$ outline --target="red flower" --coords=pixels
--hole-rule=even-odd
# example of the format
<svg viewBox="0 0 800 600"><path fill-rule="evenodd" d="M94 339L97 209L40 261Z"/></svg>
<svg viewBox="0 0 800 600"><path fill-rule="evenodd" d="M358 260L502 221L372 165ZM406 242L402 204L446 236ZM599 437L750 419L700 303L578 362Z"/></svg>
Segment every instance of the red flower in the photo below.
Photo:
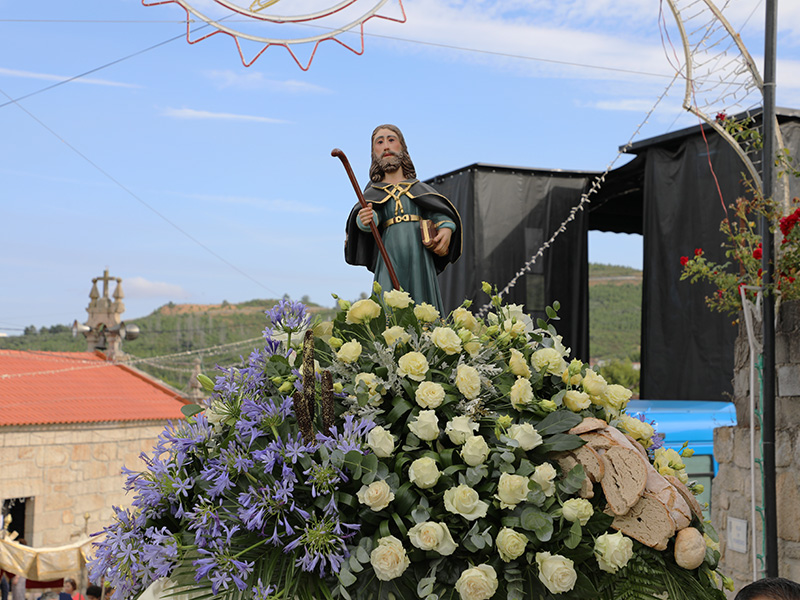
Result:
<svg viewBox="0 0 800 600"><path fill-rule="evenodd" d="M697 256L701 256L703 255L703 251L702 248L696 248L694 252L694 255Z"/></svg>
<svg viewBox="0 0 800 600"><path fill-rule="evenodd" d="M756 259L760 260L762 257L762 249L760 243L758 247L753 251L752 255L754 259Z"/></svg>
<svg viewBox="0 0 800 600"><path fill-rule="evenodd" d="M689 261L689 258L686 256L682 256L680 260L682 266L686 266Z"/></svg>
<svg viewBox="0 0 800 600"><path fill-rule="evenodd" d="M723 290L719 289L717 293L719 298L722 298L723 296Z"/></svg>
<svg viewBox="0 0 800 600"><path fill-rule="evenodd" d="M725 112L718 112L716 116L716 121L720 122L724 122L727 118L727 116Z"/></svg>

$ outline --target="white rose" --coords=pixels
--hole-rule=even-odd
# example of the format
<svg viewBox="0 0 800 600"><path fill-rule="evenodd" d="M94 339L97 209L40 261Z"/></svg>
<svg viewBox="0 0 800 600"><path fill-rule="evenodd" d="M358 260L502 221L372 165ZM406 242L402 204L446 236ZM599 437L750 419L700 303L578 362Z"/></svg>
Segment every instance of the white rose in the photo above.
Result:
<svg viewBox="0 0 800 600"><path fill-rule="evenodd" d="M532 375L524 356L519 350L511 349L511 355L509 361L509 366L512 373L517 376L528 378Z"/></svg>
<svg viewBox="0 0 800 600"><path fill-rule="evenodd" d="M509 437L517 441L521 450L528 451L534 449L543 443L542 437L530 423L525 423L521 424L514 424L509 427Z"/></svg>
<svg viewBox="0 0 800 600"><path fill-rule="evenodd" d="M500 476L498 483L497 492L496 496L500 501L501 508L508 508L513 509L518 504L526 500L529 490L528 484L530 480L525 477L503 472Z"/></svg>
<svg viewBox="0 0 800 600"><path fill-rule="evenodd" d="M432 441L436 439L440 432L438 425L438 418L434 410L422 410L407 426L419 439L427 441Z"/></svg>
<svg viewBox="0 0 800 600"><path fill-rule="evenodd" d="M357 493L359 502L366 505L372 510L376 512L382 510L388 506L395 497L388 484L384 480L373 481L369 486L364 485Z"/></svg>
<svg viewBox="0 0 800 600"><path fill-rule="evenodd" d="M557 594L566 592L572 590L577 580L577 575L574 569L574 565L573 561L560 555L552 555L548 552L538 552L535 557L539 570L539 579L551 593Z"/></svg>
<svg viewBox="0 0 800 600"><path fill-rule="evenodd" d="M337 353L337 358L345 363L351 363L355 361L360 357L362 350L362 346L359 341L353 340L343 344Z"/></svg>
<svg viewBox="0 0 800 600"><path fill-rule="evenodd" d="M468 416L456 416L446 424L445 432L453 444L460 445L465 443L469 437L472 437L479 428L478 424L473 422Z"/></svg>
<svg viewBox="0 0 800 600"><path fill-rule="evenodd" d="M562 355L554 348L542 348L533 353L531 360L531 364L538 373L545 369L547 373L560 376L567 367L567 364Z"/></svg>
<svg viewBox="0 0 800 600"><path fill-rule="evenodd" d="M455 587L460 596L461 600L488 600L495 594L498 588L498 582L495 570L490 566L486 564L482 564L475 567L472 567L464 571L456 582Z"/></svg>
<svg viewBox="0 0 800 600"><path fill-rule="evenodd" d="M439 318L439 312L435 307L428 303L421 303L414 308L414 314L419 321L428 322L432 322Z"/></svg>
<svg viewBox="0 0 800 600"><path fill-rule="evenodd" d="M610 409L617 413L624 409L632 395L632 391L619 384L608 384L601 396L601 404L605 407Z"/></svg>
<svg viewBox="0 0 800 600"><path fill-rule="evenodd" d="M486 516L488 508L488 503L481 501L477 492L466 484L462 484L456 487L446 490L444 494L444 503L446 510L452 513L460 515L466 519L472 521Z"/></svg>
<svg viewBox="0 0 800 600"><path fill-rule="evenodd" d="M488 457L490 449L483 436L478 435L467 438L460 452L460 453L465 462L472 467L477 466L485 462Z"/></svg>
<svg viewBox="0 0 800 600"><path fill-rule="evenodd" d="M463 344L464 350L472 357L478 355L481 349L481 344L478 338L475 338L468 341Z"/></svg>
<svg viewBox="0 0 800 600"><path fill-rule="evenodd" d="M410 562L402 545L401 541L393 536L388 536L379 539L377 548L373 549L370 555L370 562L378 579L384 581L388 581L401 576L410 564Z"/></svg>
<svg viewBox="0 0 800 600"><path fill-rule="evenodd" d="M395 440L394 436L381 426L375 426L369 433L367 437L367 444L377 457L384 458L388 457L393 454L395 447Z"/></svg>
<svg viewBox="0 0 800 600"><path fill-rule="evenodd" d="M522 321L528 324L532 327L533 323L532 319L525 311L525 306L521 304L509 304L505 306L505 311L507 318L513 318L517 320Z"/></svg>
<svg viewBox="0 0 800 600"><path fill-rule="evenodd" d="M360 373L356 375L354 382L356 391L366 391L369 398L369 402L373 405L379 405L382 399L381 396L382 386L379 390L380 381L377 376L372 373Z"/></svg>
<svg viewBox="0 0 800 600"><path fill-rule="evenodd" d="M579 385L582 379L581 371L583 364L579 359L573 359L568 366L568 367L562 374L562 380L566 385L573 386Z"/></svg>
<svg viewBox="0 0 800 600"><path fill-rule="evenodd" d="M646 445L649 445L655 431L651 425L636 418L624 414L620 416L620 428L630 435L633 438L642 442Z"/></svg>
<svg viewBox="0 0 800 600"><path fill-rule="evenodd" d="M509 562L521 556L525 551L529 539L524 535L510 528L505 527L500 530L495 542L501 559L505 562Z"/></svg>
<svg viewBox="0 0 800 600"><path fill-rule="evenodd" d="M522 334L526 331L526 326L524 322L514 319L506 319L503 323L502 330L510 335L510 337L514 338Z"/></svg>
<svg viewBox="0 0 800 600"><path fill-rule="evenodd" d="M364 299L356 302L350 307L346 314L346 324L352 324L365 323L378 316L381 311L380 305L370 299Z"/></svg>
<svg viewBox="0 0 800 600"><path fill-rule="evenodd" d="M449 355L459 354L461 350L462 342L457 333L452 329L448 327L436 327L430 335L430 338L434 345Z"/></svg>
<svg viewBox="0 0 800 600"><path fill-rule="evenodd" d="M419 352L413 351L407 353L399 358L397 373L400 377L405 377L417 381L423 381L428 371L429 367L427 360L423 354Z"/></svg>
<svg viewBox="0 0 800 600"><path fill-rule="evenodd" d="M585 392L592 396L592 400L595 404L595 398L599 399L604 393L608 384L605 379L591 369L587 369L586 373L585 373L581 383Z"/></svg>
<svg viewBox="0 0 800 600"><path fill-rule="evenodd" d="M580 522L581 526L587 525L586 524L593 514L593 508L590 502L583 498L572 498L564 502L562 509L563 516L567 521L574 522Z"/></svg>
<svg viewBox="0 0 800 600"><path fill-rule="evenodd" d="M574 412L579 412L587 408L591 405L591 400L588 394L575 390L568 390L565 394L563 401L565 407Z"/></svg>
<svg viewBox="0 0 800 600"><path fill-rule="evenodd" d="M445 397L445 392L443 387L437 383L429 381L423 381L417 388L415 392L415 399L418 405L424 408L433 409L439 407L442 403Z"/></svg>
<svg viewBox="0 0 800 600"><path fill-rule="evenodd" d="M463 394L466 399L471 400L477 398L480 393L480 389L481 385L479 373L474 367L462 364L458 366L456 373L456 385L459 391Z"/></svg>
<svg viewBox="0 0 800 600"><path fill-rule="evenodd" d="M547 497L552 496L555 492L555 485L554 480L557 474L555 468L549 463L545 462L535 468L534 474L530 478L541 487Z"/></svg>
<svg viewBox="0 0 800 600"><path fill-rule="evenodd" d="M409 293L404 291L395 289L395 290L384 292L384 300L389 307L400 309L403 309L410 305L413 301Z"/></svg>
<svg viewBox="0 0 800 600"><path fill-rule="evenodd" d="M444 556L448 556L452 554L458 546L453 539L446 524L429 521L417 524L409 530L408 534L410 542L416 547L425 551L435 551Z"/></svg>
<svg viewBox="0 0 800 600"><path fill-rule="evenodd" d="M421 489L429 489L436 485L441 474L435 461L428 457L423 457L412 462L408 472L409 480L414 484Z"/></svg>
<svg viewBox="0 0 800 600"><path fill-rule="evenodd" d="M452 315L454 323L459 326L467 329L473 333L477 333L479 329L479 323L472 313L467 309L462 306L453 311Z"/></svg>
<svg viewBox="0 0 800 600"><path fill-rule="evenodd" d="M526 405L530 404L533 400L533 392L531 384L529 380L523 377L518 377L516 381L512 386L510 393L510 398L512 405L515 409L520 410Z"/></svg>
<svg viewBox="0 0 800 600"><path fill-rule="evenodd" d="M407 343L410 339L410 335L400 326L394 326L386 329L382 334L388 346L391 346L396 343L401 344Z"/></svg>
<svg viewBox="0 0 800 600"><path fill-rule="evenodd" d="M604 534L598 537L595 542L594 553L597 559L599 568L610 573L615 573L620 569L626 566L633 554L633 543L631 539L623 535L621 531L614 534Z"/></svg>

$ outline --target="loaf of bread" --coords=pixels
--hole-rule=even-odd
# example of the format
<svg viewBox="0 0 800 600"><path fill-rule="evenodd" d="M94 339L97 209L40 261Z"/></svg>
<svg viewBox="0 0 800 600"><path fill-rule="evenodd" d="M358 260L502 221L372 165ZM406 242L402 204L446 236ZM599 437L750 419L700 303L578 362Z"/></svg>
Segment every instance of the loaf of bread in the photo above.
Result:
<svg viewBox="0 0 800 600"><path fill-rule="evenodd" d="M639 541L644 544L657 550L665 550L670 539L675 533L675 527L667 509L658 499L645 491L639 501L624 515L616 515L611 526L628 536Z"/></svg>
<svg viewBox="0 0 800 600"><path fill-rule="evenodd" d="M686 527L678 532L675 539L674 552L676 563L684 569L691 570L698 568L703 563L706 552L706 544L703 536L695 527Z"/></svg>

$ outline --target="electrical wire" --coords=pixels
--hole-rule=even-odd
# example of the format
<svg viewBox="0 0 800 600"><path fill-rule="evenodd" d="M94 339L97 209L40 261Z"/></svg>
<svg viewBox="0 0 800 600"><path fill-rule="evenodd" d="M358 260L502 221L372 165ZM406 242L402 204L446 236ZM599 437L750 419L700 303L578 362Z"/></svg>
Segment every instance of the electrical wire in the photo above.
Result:
<svg viewBox="0 0 800 600"><path fill-rule="evenodd" d="M267 291L274 294L279 294L275 290L271 289L217 253L201 241L182 228L152 206L95 162L56 132L23 106L9 96L4 90L0 89L0 93L11 100L16 106L80 157L117 186L176 230L224 264Z"/></svg>

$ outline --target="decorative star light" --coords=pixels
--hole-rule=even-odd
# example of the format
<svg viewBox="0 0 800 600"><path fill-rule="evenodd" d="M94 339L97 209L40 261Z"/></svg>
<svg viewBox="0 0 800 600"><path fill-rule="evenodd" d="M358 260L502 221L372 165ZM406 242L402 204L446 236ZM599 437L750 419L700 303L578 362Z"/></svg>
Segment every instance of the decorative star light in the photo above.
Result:
<svg viewBox="0 0 800 600"><path fill-rule="evenodd" d="M373 18L403 23L407 20L401 0L297 0L142 0L143 6L156 6L173 3L178 4L186 13L186 37L188 43L193 44L221 33L232 36L244 66L249 67L271 46L283 46L302 70L308 70L320 44L327 40L331 40L360 56L364 51L364 23ZM299 44L307 44L310 51L304 60L299 57L295 50ZM347 34L358 35L358 41L354 44L347 43L340 38ZM192 34L208 26L213 27L213 32L192 38ZM244 45L251 45L256 49L248 60L245 55ZM190 26L199 20L207 24L193 32Z"/></svg>

